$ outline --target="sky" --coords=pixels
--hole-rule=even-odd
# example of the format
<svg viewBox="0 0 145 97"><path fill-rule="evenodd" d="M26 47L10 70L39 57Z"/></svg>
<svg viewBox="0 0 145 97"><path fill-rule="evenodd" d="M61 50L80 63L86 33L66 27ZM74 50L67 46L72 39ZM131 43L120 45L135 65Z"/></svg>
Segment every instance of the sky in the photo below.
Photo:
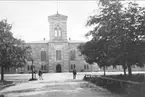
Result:
<svg viewBox="0 0 145 97"><path fill-rule="evenodd" d="M49 40L49 29L48 16L51 15L56 14L58 8L58 12L61 14L68 16L67 25L67 38L71 38L73 40L78 40L82 41L86 40L85 36L85 32L86 34L88 30L85 25L88 18L94 11L96 8L97 10L97 2L95 1L0 1L0 20L5 18L9 21L7 22L13 25L12 30L13 33L15 37L23 39L26 42L36 41L43 40L44 38L47 40Z"/></svg>
<svg viewBox="0 0 145 97"><path fill-rule="evenodd" d="M88 26L87 28L85 25L89 16L93 14L98 10L98 6L97 1L93 0L94 1L75 1L77 0L71 1L55 1L44 1L46 0L41 1L37 0L36 2L35 0L29 1L24 1L20 0L22 1L0 1L0 20L5 18L7 19L9 23L13 25L12 30L13 33L16 38L20 38L24 40L25 42L29 42L43 40L44 38L47 40L49 40L49 29L48 16L51 15L56 14L58 8L58 12L61 14L68 16L67 25L67 38L71 38L71 40L75 40L86 41L87 39L85 36L86 33L90 30ZM145 4L145 2L136 0L138 2L142 4Z"/></svg>

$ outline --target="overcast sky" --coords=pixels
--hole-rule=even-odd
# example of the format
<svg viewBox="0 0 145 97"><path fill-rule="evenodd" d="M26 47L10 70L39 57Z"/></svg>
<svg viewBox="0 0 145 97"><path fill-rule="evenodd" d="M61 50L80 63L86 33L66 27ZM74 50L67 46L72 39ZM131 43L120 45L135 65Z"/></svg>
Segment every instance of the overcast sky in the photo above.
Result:
<svg viewBox="0 0 145 97"><path fill-rule="evenodd" d="M58 1L60 2L54 1L0 1L0 19L7 18L8 22L13 24L12 32L13 32L15 37L21 38L27 42L43 40L41 39L46 38L48 41L49 39L49 29L48 16L51 15L55 14L57 13L57 9L58 7L58 12L61 14L68 16L67 35L69 39L69 37L73 40L85 40L84 34L87 32L85 26L88 16L90 16L97 7L97 5L96 1Z"/></svg>
<svg viewBox="0 0 145 97"><path fill-rule="evenodd" d="M97 3L97 1L75 1L77 0L71 1L64 1L66 0L62 1L18 1L0 1L0 19L7 18L8 22L13 24L12 32L13 32L15 37L21 38L27 42L43 40L43 38L47 38L45 39L49 40L49 29L48 16L51 15L55 14L57 13L57 9L58 7L58 12L61 14L68 16L67 34L68 38L70 38L73 40L86 40L86 38L84 36L88 29L85 26L88 16L89 16L98 8Z"/></svg>

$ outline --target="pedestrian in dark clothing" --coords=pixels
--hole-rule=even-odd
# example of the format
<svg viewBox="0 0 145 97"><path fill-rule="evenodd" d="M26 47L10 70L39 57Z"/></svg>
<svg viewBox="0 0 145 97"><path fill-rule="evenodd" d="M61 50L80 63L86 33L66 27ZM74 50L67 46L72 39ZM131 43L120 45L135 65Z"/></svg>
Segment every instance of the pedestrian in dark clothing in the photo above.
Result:
<svg viewBox="0 0 145 97"><path fill-rule="evenodd" d="M38 73L39 77L39 80L43 80L42 74L43 74L41 70L40 69Z"/></svg>
<svg viewBox="0 0 145 97"><path fill-rule="evenodd" d="M73 71L73 79L76 79L76 75L77 73L75 69Z"/></svg>

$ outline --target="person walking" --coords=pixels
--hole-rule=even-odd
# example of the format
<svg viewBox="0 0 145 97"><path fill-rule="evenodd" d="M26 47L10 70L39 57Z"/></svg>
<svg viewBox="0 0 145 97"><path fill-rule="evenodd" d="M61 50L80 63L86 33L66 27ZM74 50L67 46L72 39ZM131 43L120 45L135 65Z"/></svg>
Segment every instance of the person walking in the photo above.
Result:
<svg viewBox="0 0 145 97"><path fill-rule="evenodd" d="M39 77L39 80L43 80L42 74L43 74L41 70L40 69L38 73Z"/></svg>
<svg viewBox="0 0 145 97"><path fill-rule="evenodd" d="M76 79L76 75L77 73L75 69L73 71L73 79Z"/></svg>

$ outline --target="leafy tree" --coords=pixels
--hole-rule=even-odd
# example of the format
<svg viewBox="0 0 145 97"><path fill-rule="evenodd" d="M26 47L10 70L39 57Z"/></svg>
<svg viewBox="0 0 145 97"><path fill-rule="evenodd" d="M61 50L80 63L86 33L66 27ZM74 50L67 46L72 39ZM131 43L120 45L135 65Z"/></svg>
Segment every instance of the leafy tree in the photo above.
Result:
<svg viewBox="0 0 145 97"><path fill-rule="evenodd" d="M110 56L111 55L109 49L107 48L110 48L106 46L108 46L108 42L110 42L105 40L106 39L102 39L100 40L92 40L83 44L80 44L78 47L78 48L82 55L84 55L86 62L90 64L97 63L99 64L97 65L101 68L103 68L104 72L104 76L105 74L106 67L111 65L111 61L109 60L112 60Z"/></svg>
<svg viewBox="0 0 145 97"><path fill-rule="evenodd" d="M0 21L0 59L1 75L1 80L4 80L4 68L9 67L20 67L25 65L26 61L26 56L27 56L26 52L28 48L28 47L25 46L23 41L19 39L14 38L12 33L11 31L12 25L8 24L7 21L7 20L4 20Z"/></svg>
<svg viewBox="0 0 145 97"><path fill-rule="evenodd" d="M104 70L105 71L105 66L108 66L113 65L115 68L115 64L113 64L113 63L115 59L115 53L112 51L116 46L118 42L116 35L116 33L120 27L121 26L121 22L120 24L118 23L122 21L121 20L122 11L121 10L122 6L120 2L114 2L110 3L110 1L108 6L105 0L105 8L103 8L100 14L97 14L93 16L90 16L87 22L86 26L95 26L93 30L89 31L86 35L86 36L91 35L93 36L93 39L90 41L94 41L98 43L96 44L95 44L98 50L98 55L97 57L95 56L97 59L97 61L96 61L99 65L100 67L103 66ZM109 0L112 1L114 0ZM93 54L95 54L94 52ZM104 71L104 75L105 73Z"/></svg>
<svg viewBox="0 0 145 97"><path fill-rule="evenodd" d="M100 0L101 5L102 3L101 11L100 13L93 16L90 16L87 22L87 26L94 26L94 29L90 31L85 35L87 36L92 35L93 37L91 41L93 41L94 45L96 45L97 51L97 53L93 51L92 52L93 55L89 54L89 58L90 60L95 62L99 62L98 60L96 61L96 58L101 59L100 65L105 63L101 63L106 61L109 65L113 65L115 67L118 65L122 65L122 66L124 70L124 74L126 74L126 69L128 68L129 75L133 74L132 73L131 66L134 65L142 67L144 63L144 56L145 56L144 52L145 48L144 45L144 41L143 39L145 35L145 17L144 19L145 8L143 7L139 7L138 4L132 3L128 3L128 7L124 7L120 1L121 0L107 0L109 1L104 0ZM84 56L88 56L85 51ZM106 56L101 57L103 54ZM83 45L87 45L89 44L85 44ZM99 52L103 52L103 53L99 53ZM99 45L102 44L103 46ZM82 46L85 47L87 46ZM92 48L94 47L93 45ZM97 48L102 48L100 49ZM104 61L101 60L106 60Z"/></svg>
<svg viewBox="0 0 145 97"><path fill-rule="evenodd" d="M124 26L123 24L122 29L124 33L122 33L120 34L121 40L119 44L121 49L122 46L124 49L124 51L120 53L123 53L123 59L125 64L123 64L127 66L129 75L133 74L132 73L131 66L134 65L142 67L144 62L142 59L143 59L145 55L144 56L144 52L145 46L144 45L143 38L145 34L145 22L144 18L145 8L143 7L139 7L139 5L135 3L130 2L128 5L128 6L123 12L122 19L124 22ZM139 48L140 47L142 48Z"/></svg>

